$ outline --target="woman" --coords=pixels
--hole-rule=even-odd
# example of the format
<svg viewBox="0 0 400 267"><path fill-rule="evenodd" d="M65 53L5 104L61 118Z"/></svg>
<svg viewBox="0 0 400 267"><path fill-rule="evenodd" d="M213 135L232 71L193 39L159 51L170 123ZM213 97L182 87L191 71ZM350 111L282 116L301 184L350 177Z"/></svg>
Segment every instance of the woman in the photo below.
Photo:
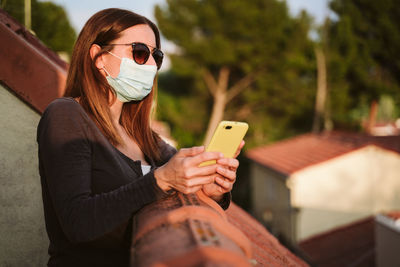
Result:
<svg viewBox="0 0 400 267"><path fill-rule="evenodd" d="M148 19L126 10L116 9L107 9L94 14L84 26L75 44L67 80L65 97L55 100L47 107L38 126L39 164L41 178L46 226L50 241L48 266L128 266L131 220L135 212L145 205L163 198L176 191L191 193L201 190L220 204L225 209L229 206L231 189L236 177L237 160L224 158L218 152L205 152L203 147L194 147L177 151L165 143L150 129L150 115L155 93L153 83L156 73L161 66L163 55L160 49L160 37L157 27ZM217 164L205 167L197 167L202 161L217 160Z"/></svg>

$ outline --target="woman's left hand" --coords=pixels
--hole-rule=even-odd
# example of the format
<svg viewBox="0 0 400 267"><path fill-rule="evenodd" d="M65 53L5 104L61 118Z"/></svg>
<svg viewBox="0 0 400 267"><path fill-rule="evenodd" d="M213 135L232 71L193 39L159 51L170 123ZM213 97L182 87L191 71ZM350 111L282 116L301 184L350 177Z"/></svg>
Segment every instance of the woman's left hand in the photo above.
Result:
<svg viewBox="0 0 400 267"><path fill-rule="evenodd" d="M236 180L236 172L239 165L239 160L232 158L222 158L217 160L217 164L219 165L216 170L217 171L216 176L214 182L203 186L202 191L208 196L216 201L218 201L222 199L223 194L231 191ZM234 157L236 158L239 154L245 143L242 139L241 144L236 152Z"/></svg>
<svg viewBox="0 0 400 267"><path fill-rule="evenodd" d="M205 184L202 189L205 194L210 197L217 201L221 200L223 194L231 191L234 183L236 179L236 170L239 165L239 161L237 159L227 158L223 158L216 161L219 166L216 169L217 172L213 183Z"/></svg>

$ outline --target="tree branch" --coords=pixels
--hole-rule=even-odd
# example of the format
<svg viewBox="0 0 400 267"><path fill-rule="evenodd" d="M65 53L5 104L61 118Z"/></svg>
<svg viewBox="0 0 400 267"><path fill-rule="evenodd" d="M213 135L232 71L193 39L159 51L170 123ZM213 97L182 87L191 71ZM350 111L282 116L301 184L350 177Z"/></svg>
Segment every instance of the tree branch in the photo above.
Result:
<svg viewBox="0 0 400 267"><path fill-rule="evenodd" d="M227 67L222 67L220 70L219 74L218 83L218 91L219 89L220 93L224 93L227 91L228 87L229 77L230 73L230 69Z"/></svg>
<svg viewBox="0 0 400 267"><path fill-rule="evenodd" d="M228 90L227 95L226 101L228 102L230 101L253 83L260 74L261 73L264 71L264 68L262 68L258 70L258 71L250 73L244 77L240 80Z"/></svg>
<svg viewBox="0 0 400 267"><path fill-rule="evenodd" d="M210 92L212 96L215 96L215 94L218 88L218 85L214 78L208 69L204 68L203 67L202 75L204 82L205 80L206 86Z"/></svg>

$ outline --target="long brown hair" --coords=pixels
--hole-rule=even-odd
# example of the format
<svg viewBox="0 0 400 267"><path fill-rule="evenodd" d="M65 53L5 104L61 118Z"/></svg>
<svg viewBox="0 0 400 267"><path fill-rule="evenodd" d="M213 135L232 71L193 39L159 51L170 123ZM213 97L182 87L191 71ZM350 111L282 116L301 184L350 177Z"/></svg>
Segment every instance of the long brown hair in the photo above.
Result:
<svg viewBox="0 0 400 267"><path fill-rule="evenodd" d="M68 73L65 96L74 97L79 97L79 102L84 109L90 116L109 141L115 146L123 143L122 139L118 133L112 122L109 105L115 101L116 97L115 93L104 77L96 67L95 63L97 58L111 49L110 47L105 45L120 37L120 33L126 29L135 25L144 24L149 25L155 34L156 44L157 48L160 48L160 35L156 25L146 18L130 11L116 8L111 8L100 11L95 14L87 21L79 35L75 44ZM150 129L150 118L156 86L153 86L153 89L149 95L141 101L135 101L124 103L121 113L120 123L130 137L134 139L140 148L146 156L155 161L160 160L160 152L158 148L159 136ZM92 59L89 52L90 49L93 44L98 44L101 48L100 52Z"/></svg>

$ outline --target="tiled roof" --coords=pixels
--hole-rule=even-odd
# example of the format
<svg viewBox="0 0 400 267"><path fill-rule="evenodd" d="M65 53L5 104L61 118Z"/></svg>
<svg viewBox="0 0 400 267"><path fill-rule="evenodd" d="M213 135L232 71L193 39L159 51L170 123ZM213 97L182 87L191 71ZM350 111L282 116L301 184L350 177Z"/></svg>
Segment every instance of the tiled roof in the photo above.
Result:
<svg viewBox="0 0 400 267"><path fill-rule="evenodd" d="M40 114L52 100L63 95L65 85L67 64L59 58L57 54L52 51L42 43L22 25L6 13L4 10L0 9L0 56L1 60L0 69L0 82L7 87L21 99Z"/></svg>
<svg viewBox="0 0 400 267"><path fill-rule="evenodd" d="M288 267L293 266L304 267L308 265L284 247L259 223L243 210L233 203L226 212L214 201L204 195L201 190L194 194L187 194L177 193L142 208L134 217L131 248L131 266L175 266L179 267L212 266L250 267L255 266Z"/></svg>
<svg viewBox="0 0 400 267"><path fill-rule="evenodd" d="M255 266L269 266L273 267L284 266L309 266L308 264L293 254L286 248L280 244L278 240L271 234L262 225L246 212L234 203L232 203L227 211L228 219L231 223L240 229L247 237L251 242L253 253L253 257L257 263Z"/></svg>
<svg viewBox="0 0 400 267"><path fill-rule="evenodd" d="M316 134L309 133L268 145L252 149L246 153L247 157L280 173L287 175L309 166L323 162L355 150L359 149L368 145L375 145L385 149L400 153L400 136L370 136L365 134L340 132L324 132L326 133Z"/></svg>
<svg viewBox="0 0 400 267"><path fill-rule="evenodd" d="M394 220L399 220L400 218L400 211L391 211L393 212L389 212L385 214L386 216Z"/></svg>
<svg viewBox="0 0 400 267"><path fill-rule="evenodd" d="M12 17L6 12L0 8L0 23L8 27L9 29L17 34L27 42L34 47L39 50L49 58L56 64L62 68L67 69L68 64L64 61L52 50L47 47L34 35L16 20Z"/></svg>
<svg viewBox="0 0 400 267"><path fill-rule="evenodd" d="M375 222L374 217L370 217L358 221L312 237L299 243L299 247L312 264L319 267L338 266L374 266L375 258L375 254L374 250L375 246L374 230L375 226Z"/></svg>

